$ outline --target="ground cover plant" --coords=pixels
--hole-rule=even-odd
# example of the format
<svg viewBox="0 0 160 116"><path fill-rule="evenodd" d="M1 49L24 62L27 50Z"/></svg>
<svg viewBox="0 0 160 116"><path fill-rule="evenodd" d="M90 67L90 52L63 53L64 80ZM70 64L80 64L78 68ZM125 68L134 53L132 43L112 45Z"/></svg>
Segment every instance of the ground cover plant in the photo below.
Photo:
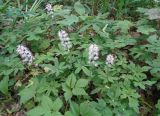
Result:
<svg viewBox="0 0 160 116"><path fill-rule="evenodd" d="M156 116L160 115L160 36L159 32L160 26L160 0L69 0L0 0L0 115L5 116Z"/></svg>

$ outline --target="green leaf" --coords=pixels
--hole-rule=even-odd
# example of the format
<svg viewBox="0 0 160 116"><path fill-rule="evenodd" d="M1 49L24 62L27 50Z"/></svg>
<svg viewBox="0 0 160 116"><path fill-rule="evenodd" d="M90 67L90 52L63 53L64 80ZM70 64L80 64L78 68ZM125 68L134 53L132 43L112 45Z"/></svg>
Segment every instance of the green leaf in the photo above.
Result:
<svg viewBox="0 0 160 116"><path fill-rule="evenodd" d="M59 24L66 26L71 26L73 24L78 22L79 20L79 18L78 17L74 15L69 15L71 16L65 16L65 19L57 22Z"/></svg>
<svg viewBox="0 0 160 116"><path fill-rule="evenodd" d="M39 27L35 27L37 28L33 31L35 35L36 34L40 34L44 32L44 30L43 30Z"/></svg>
<svg viewBox="0 0 160 116"><path fill-rule="evenodd" d="M68 101L70 98L71 100L72 94L71 88L67 87L66 84L63 84L62 87L63 91L65 91L64 96L66 101Z"/></svg>
<svg viewBox="0 0 160 116"><path fill-rule="evenodd" d="M39 106L36 107L27 112L27 116L40 116L44 114L44 110L43 107Z"/></svg>
<svg viewBox="0 0 160 116"><path fill-rule="evenodd" d="M43 108L44 109L50 111L51 110L53 106L53 102L49 96L43 95L41 98L41 104Z"/></svg>
<svg viewBox="0 0 160 116"><path fill-rule="evenodd" d="M130 97L129 98L129 107L133 108L136 112L138 112L138 108L139 104L138 103L138 99L137 99Z"/></svg>
<svg viewBox="0 0 160 116"><path fill-rule="evenodd" d="M93 89L91 92L91 94L99 93L98 92L102 89L100 87Z"/></svg>
<svg viewBox="0 0 160 116"><path fill-rule="evenodd" d="M34 89L26 88L19 93L20 97L20 103L23 104L27 102L29 100L35 96L36 92Z"/></svg>
<svg viewBox="0 0 160 116"><path fill-rule="evenodd" d="M91 76L91 72L85 67L83 65L82 69L84 73L88 76Z"/></svg>
<svg viewBox="0 0 160 116"><path fill-rule="evenodd" d="M66 101L69 101L67 100L71 99L72 95L72 92L65 92L64 95Z"/></svg>
<svg viewBox="0 0 160 116"><path fill-rule="evenodd" d="M50 46L50 40L44 39L46 40L36 41L32 41L31 47L33 52L41 52L46 49Z"/></svg>
<svg viewBox="0 0 160 116"><path fill-rule="evenodd" d="M87 94L83 88L73 88L72 92L73 94L74 95L78 95L76 96L81 95L87 95Z"/></svg>
<svg viewBox="0 0 160 116"><path fill-rule="evenodd" d="M29 37L27 39L28 41L39 40L42 38L38 35L32 34L33 33L29 34L28 33Z"/></svg>
<svg viewBox="0 0 160 116"><path fill-rule="evenodd" d="M64 116L59 112L53 112L51 116ZM48 116L47 114L46 116Z"/></svg>
<svg viewBox="0 0 160 116"><path fill-rule="evenodd" d="M156 107L160 112L160 100L159 98L157 105L156 103Z"/></svg>
<svg viewBox="0 0 160 116"><path fill-rule="evenodd" d="M77 74L81 71L81 67L78 67L75 71L76 75Z"/></svg>
<svg viewBox="0 0 160 116"><path fill-rule="evenodd" d="M101 116L101 115L95 108L91 107L91 105L87 102L83 102L85 103L81 103L80 106L80 114L83 116Z"/></svg>
<svg viewBox="0 0 160 116"><path fill-rule="evenodd" d="M157 82L155 81L151 81L148 80L143 82L145 85L151 86Z"/></svg>
<svg viewBox="0 0 160 116"><path fill-rule="evenodd" d="M81 33L87 30L91 25L92 24L87 24L89 25L86 25L81 28L80 29L78 33Z"/></svg>
<svg viewBox="0 0 160 116"><path fill-rule="evenodd" d="M85 8L79 1L75 3L74 6L75 11L80 15L84 15L85 13Z"/></svg>
<svg viewBox="0 0 160 116"><path fill-rule="evenodd" d="M79 79L76 84L75 87L79 87L78 88L82 87L86 87L88 84L88 80L84 79Z"/></svg>
<svg viewBox="0 0 160 116"><path fill-rule="evenodd" d="M136 41L135 39L132 39L128 36L118 36L114 42L110 44L115 46L111 46L111 47L116 48L120 48L124 47L128 45L133 45L137 42Z"/></svg>
<svg viewBox="0 0 160 116"><path fill-rule="evenodd" d="M150 38L147 39L149 43L153 44L158 42L158 38L157 40L158 36L155 34L148 37Z"/></svg>
<svg viewBox="0 0 160 116"><path fill-rule="evenodd" d="M59 98L57 98L53 103L53 110L55 111L59 111L60 109L63 105L63 103L61 99Z"/></svg>
<svg viewBox="0 0 160 116"><path fill-rule="evenodd" d="M153 28L147 25L142 25L144 26L139 26L137 30L137 32L142 32L140 33L148 35L152 32L153 32L157 31Z"/></svg>
<svg viewBox="0 0 160 116"><path fill-rule="evenodd" d="M127 20L122 20L124 21L119 20L121 21L117 21L117 23L115 27L114 28L113 26L114 30L121 29L121 32L124 33L128 33L128 29L129 30L132 25L133 27L133 23Z"/></svg>
<svg viewBox="0 0 160 116"><path fill-rule="evenodd" d="M39 82L37 78L34 78L28 81L30 82L27 87L20 91L18 95L20 95L20 103L23 104L27 102L29 100L35 96L37 87L39 86Z"/></svg>
<svg viewBox="0 0 160 116"><path fill-rule="evenodd" d="M66 81L67 86L71 88L73 88L75 86L76 82L76 78L74 74L72 73L73 74L69 75Z"/></svg>
<svg viewBox="0 0 160 116"><path fill-rule="evenodd" d="M4 76L2 80L0 82L0 90L3 94L7 94L8 92L8 88L9 76Z"/></svg>
<svg viewBox="0 0 160 116"><path fill-rule="evenodd" d="M66 111L64 116L76 116L72 114L71 111L67 111L67 113Z"/></svg>
<svg viewBox="0 0 160 116"><path fill-rule="evenodd" d="M93 24L93 28L97 34L98 33L101 37L108 38L109 37L109 33L108 33L104 31L102 31L102 30L97 24Z"/></svg>
<svg viewBox="0 0 160 116"><path fill-rule="evenodd" d="M76 102L70 101L70 107L71 113L75 116L79 116L79 108L78 104L74 103Z"/></svg>

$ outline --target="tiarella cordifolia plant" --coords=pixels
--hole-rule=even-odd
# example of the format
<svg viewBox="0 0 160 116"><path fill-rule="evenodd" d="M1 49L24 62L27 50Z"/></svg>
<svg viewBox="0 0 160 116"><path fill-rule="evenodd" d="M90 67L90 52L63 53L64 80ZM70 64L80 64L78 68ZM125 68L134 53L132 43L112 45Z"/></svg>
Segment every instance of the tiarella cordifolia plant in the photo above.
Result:
<svg viewBox="0 0 160 116"><path fill-rule="evenodd" d="M22 45L18 45L16 50L18 54L19 54L23 61L25 63L29 65L31 65L33 61L33 57L34 58L30 50L26 47Z"/></svg>
<svg viewBox="0 0 160 116"><path fill-rule="evenodd" d="M61 42L61 46L62 45L64 49L69 51L69 50L72 46L72 42L71 44L70 39L67 32L63 30L60 30L58 33L59 38Z"/></svg>
<svg viewBox="0 0 160 116"><path fill-rule="evenodd" d="M145 116L149 115L156 116L160 115L160 97L158 94L160 90L159 76L160 68L160 36L158 32L160 27L159 22L159 9L160 5L158 1L150 0L110 0L109 2L106 0L78 0L27 0L23 2L25 0L0 0L0 89L0 115L31 116L138 116L140 115ZM22 45L19 43L26 43L29 47ZM33 64L34 58L34 65L30 66L23 65L25 64L29 65ZM15 47L17 52L18 56L15 53ZM35 60L32 53L35 53Z"/></svg>
<svg viewBox="0 0 160 116"><path fill-rule="evenodd" d="M46 3L45 9L46 9L48 13L51 13L53 9L51 4L49 2L47 5Z"/></svg>
<svg viewBox="0 0 160 116"><path fill-rule="evenodd" d="M99 65L95 62L99 59L99 47L95 44L91 44L89 47L89 54L88 52L89 58L89 62L88 60L89 63L95 65L93 66L97 66Z"/></svg>
<svg viewBox="0 0 160 116"><path fill-rule="evenodd" d="M112 54L108 54L106 58L106 64L110 67L114 64L115 58Z"/></svg>

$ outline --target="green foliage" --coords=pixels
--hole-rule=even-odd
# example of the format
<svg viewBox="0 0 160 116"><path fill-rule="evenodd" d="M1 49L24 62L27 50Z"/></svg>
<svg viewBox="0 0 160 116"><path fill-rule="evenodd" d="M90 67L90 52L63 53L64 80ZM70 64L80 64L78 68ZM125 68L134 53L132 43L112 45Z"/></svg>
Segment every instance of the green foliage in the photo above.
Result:
<svg viewBox="0 0 160 116"><path fill-rule="evenodd" d="M4 76L3 78L4 79L0 81L0 90L3 94L7 94L8 92L8 87L9 77L8 76Z"/></svg>
<svg viewBox="0 0 160 116"><path fill-rule="evenodd" d="M107 0L95 0L91 1L87 0L76 1L72 0L49 0L53 8L50 12L45 9L46 2L42 0L29 0L25 2L18 0L16 2L10 1L0 0L0 96L2 107L0 104L0 115L18 115L17 112L22 111L28 116L121 116L154 115L160 115L160 109L159 90L160 56L159 17L158 18L159 8L159 3L152 2L147 0L115 0L111 1ZM22 59L17 52L17 45L24 45L32 52L34 57L32 65L28 65L23 63ZM89 57L89 45L96 44L99 48L99 55L96 66L91 65L88 61ZM73 45L68 51L63 49L63 42L59 39L58 32L64 29L68 34L68 38ZM109 66L105 63L107 54L112 54L114 58L113 64ZM15 111L7 105L14 102L20 106Z"/></svg>
<svg viewBox="0 0 160 116"><path fill-rule="evenodd" d="M75 75L74 74L70 74L72 75L69 75L68 79L67 77L66 83L63 84L63 89L65 92L64 96L65 96L66 101L70 99L71 99L72 95L77 95L75 96L83 95L87 95L87 94L84 89L84 86L85 88L88 84L88 80L84 79L81 79L77 80Z"/></svg>
<svg viewBox="0 0 160 116"><path fill-rule="evenodd" d="M76 12L80 15L86 14L85 13L85 8L80 2L76 2L74 5L74 8Z"/></svg>

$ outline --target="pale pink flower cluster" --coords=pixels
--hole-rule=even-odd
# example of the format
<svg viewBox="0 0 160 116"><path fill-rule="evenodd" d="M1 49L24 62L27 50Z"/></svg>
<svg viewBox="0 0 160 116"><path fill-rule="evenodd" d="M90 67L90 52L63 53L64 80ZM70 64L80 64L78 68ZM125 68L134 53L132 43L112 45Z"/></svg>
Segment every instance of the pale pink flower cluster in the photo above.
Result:
<svg viewBox="0 0 160 116"><path fill-rule="evenodd" d="M88 52L89 58L89 62L88 60L89 64L92 64L97 67L99 65L95 62L99 59L99 49L98 45L94 44L91 44L89 47L89 54ZM109 68L110 67L114 64L115 58L112 54L108 54L106 58L106 66L107 64Z"/></svg>
<svg viewBox="0 0 160 116"><path fill-rule="evenodd" d="M30 50L26 47L22 45L18 45L16 50L18 54L19 54L23 61L25 63L29 65L31 65L33 61L34 58Z"/></svg>
<svg viewBox="0 0 160 116"><path fill-rule="evenodd" d="M95 65L93 66L97 66L99 65L95 62L99 59L99 47L95 44L91 44L89 47L89 63Z"/></svg>
<svg viewBox="0 0 160 116"><path fill-rule="evenodd" d="M114 63L115 59L113 55L112 54L108 54L106 58L106 63L110 68Z"/></svg>
<svg viewBox="0 0 160 116"><path fill-rule="evenodd" d="M49 14L53 9L52 8L52 5L48 3L45 7L45 8Z"/></svg>
<svg viewBox="0 0 160 116"><path fill-rule="evenodd" d="M61 46L62 45L64 49L69 51L70 48L72 48L72 42L71 44L70 39L67 32L63 30L62 30L58 32L58 35L61 42Z"/></svg>

